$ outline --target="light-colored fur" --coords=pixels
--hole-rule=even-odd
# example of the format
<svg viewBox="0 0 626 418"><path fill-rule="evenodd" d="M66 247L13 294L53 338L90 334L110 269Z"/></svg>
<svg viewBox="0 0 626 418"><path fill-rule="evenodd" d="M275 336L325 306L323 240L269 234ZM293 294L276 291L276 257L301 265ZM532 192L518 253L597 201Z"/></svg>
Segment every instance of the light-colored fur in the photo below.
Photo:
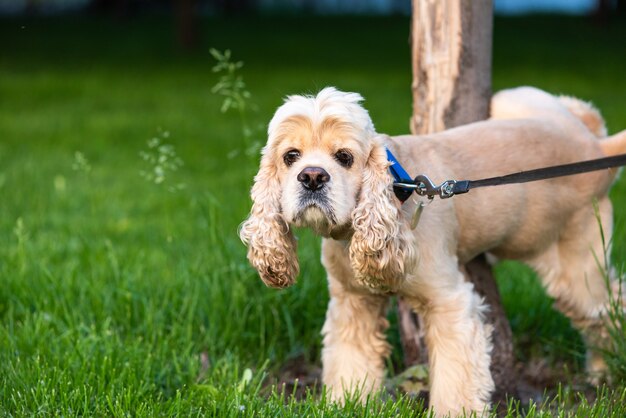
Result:
<svg viewBox="0 0 626 418"><path fill-rule="evenodd" d="M408 225L418 199L414 197L401 206L394 195L384 147L390 148L411 175L426 174L436 183L449 179L477 179L626 152L626 132L606 139L604 124L596 109L574 98L559 98L529 87L502 91L492 99L492 119L431 135L390 137L376 133L359 95L326 88L316 96L289 96L269 124L269 136L252 193L254 204L249 218L243 223L240 235L249 248L248 258L268 286L284 287L294 283L298 268L291 225L309 227L324 237L322 262L327 271L331 297L323 330L323 380L333 398L341 402L346 394L359 389L362 397L381 388L384 375L384 360L390 350L384 334L388 325L385 318L388 294L402 295L424 318L430 365L430 404L438 416L487 409L494 384L490 374L491 328L484 320L484 304L458 268L480 253L524 261L537 271L550 295L593 345L602 342L602 317L610 300L595 256L602 264L603 245L592 202L597 201L607 243L612 231L612 206L606 195L616 171L608 170L536 182L478 189L447 200L436 199L425 209L414 232ZM296 176L306 167L322 167L330 178L312 202ZM337 150L348 150L355 159L349 168L338 163ZM589 371L600 374L604 366L599 356L590 353ZM283 159L289 150L297 150L301 156L289 166Z"/></svg>

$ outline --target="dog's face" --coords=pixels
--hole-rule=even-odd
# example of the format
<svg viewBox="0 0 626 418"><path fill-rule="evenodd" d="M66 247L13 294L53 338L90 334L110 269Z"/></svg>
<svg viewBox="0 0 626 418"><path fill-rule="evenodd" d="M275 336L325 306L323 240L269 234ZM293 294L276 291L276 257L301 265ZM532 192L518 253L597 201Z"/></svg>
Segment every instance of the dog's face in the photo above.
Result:
<svg viewBox="0 0 626 418"><path fill-rule="evenodd" d="M282 189L281 194L281 204L283 217L287 223L300 227L309 227L317 234L328 237L348 228L351 222L351 215L356 205L361 186L363 167L366 161L370 144L369 132L344 120L333 117L329 117L321 121L315 121L303 116L294 115L281 122L277 129L276 141L272 148L274 163L278 168L278 175Z"/></svg>
<svg viewBox="0 0 626 418"><path fill-rule="evenodd" d="M290 96L276 112L269 125L267 142L252 192L254 204L249 218L243 223L240 235L249 248L248 258L257 269L266 284L276 287L283 287L292 284L298 272L294 239L290 232L291 226L308 227L319 235L339 239L350 239L350 255L356 278L373 287L380 287L383 282L396 281L403 272L406 258L400 245L405 245L408 236L401 227L401 216L394 200L386 155L381 138L377 136L367 111L360 105L361 96L354 93L345 93L327 87L316 96Z"/></svg>

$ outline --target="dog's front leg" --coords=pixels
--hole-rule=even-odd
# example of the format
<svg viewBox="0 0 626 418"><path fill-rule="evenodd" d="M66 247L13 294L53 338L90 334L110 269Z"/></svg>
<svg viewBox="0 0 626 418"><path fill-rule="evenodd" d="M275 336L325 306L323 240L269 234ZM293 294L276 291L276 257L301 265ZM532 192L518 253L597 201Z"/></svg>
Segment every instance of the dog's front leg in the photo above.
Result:
<svg viewBox="0 0 626 418"><path fill-rule="evenodd" d="M383 332L389 327L385 316L386 298L378 296L357 294L348 292L338 283L331 284L331 297L324 326L322 331L324 348L322 352L323 370L323 381L330 393L331 399L342 402L345 395L358 393L363 401L369 394L381 388L384 376L384 360L391 350Z"/></svg>
<svg viewBox="0 0 626 418"><path fill-rule="evenodd" d="M483 312L485 308L481 298L474 290L472 284L464 282L462 273L452 263L446 268L451 271L428 277L420 283L420 296L425 298L415 305L424 316L426 342L429 354L430 405L437 416L457 416L473 412L482 413L489 407L490 397L495 385L490 372L491 336L491 326L485 323Z"/></svg>
<svg viewBox="0 0 626 418"><path fill-rule="evenodd" d="M323 381L332 400L343 402L346 395L358 394L361 400L382 387L385 372L384 361L391 351L385 337L385 331L389 325L385 316L388 297L368 293L350 287L351 271L347 257L347 251L338 243L331 240L324 240L323 251L323 261L328 273L330 299L325 322L322 330L324 347L322 352L323 372Z"/></svg>

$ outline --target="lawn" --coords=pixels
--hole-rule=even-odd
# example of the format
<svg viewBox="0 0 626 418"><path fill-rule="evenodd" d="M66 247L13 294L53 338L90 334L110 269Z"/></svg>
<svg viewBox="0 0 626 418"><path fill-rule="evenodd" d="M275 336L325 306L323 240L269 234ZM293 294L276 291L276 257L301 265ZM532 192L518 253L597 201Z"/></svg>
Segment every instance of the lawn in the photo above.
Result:
<svg viewBox="0 0 626 418"><path fill-rule="evenodd" d="M403 415L420 406L408 399L373 401L364 407L351 403L343 410L325 401L320 386L309 386L310 394L302 399L302 389L273 387L295 363L309 380L319 370L320 332L328 298L317 238L301 231L299 247L302 272L295 287L281 291L267 289L249 266L235 230L250 208L248 193L259 157L246 151L264 142L263 127L286 94L314 92L327 85L362 93L378 131L393 134L406 133L411 109L408 18L264 18L202 21L204 46L191 54L176 50L168 18L150 17L123 23L91 18L68 17L43 19L2 19L0 25L0 416L170 416L284 416ZM582 18L549 17L495 19L493 90L526 84L591 100L602 110L611 133L626 128L626 33L623 21L600 27ZM502 263L496 271L522 364L542 364L566 384L551 403L527 408L530 417L544 410L577 411L579 416L607 416L626 402L625 386L619 383L598 391L599 401L582 401L576 391L591 392L580 383L584 355L580 337L555 310L530 271L518 264ZM217 80L209 47L232 50L235 57L245 62L242 72L256 106L245 115L253 134L246 138L238 113L220 113L221 98L210 92ZM610 192L616 207L614 262L622 270L626 259L626 181L624 177ZM397 347L389 363L390 375L401 370L398 337L394 326L389 338ZM150 177L156 159L161 155L166 165L163 177Z"/></svg>

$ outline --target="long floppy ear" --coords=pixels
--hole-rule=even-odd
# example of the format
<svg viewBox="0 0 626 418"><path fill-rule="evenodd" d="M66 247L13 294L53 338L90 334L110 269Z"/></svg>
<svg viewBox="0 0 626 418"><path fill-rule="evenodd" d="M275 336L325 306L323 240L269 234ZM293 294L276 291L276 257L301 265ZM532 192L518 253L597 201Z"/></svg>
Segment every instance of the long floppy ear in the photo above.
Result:
<svg viewBox="0 0 626 418"><path fill-rule="evenodd" d="M373 289L384 291L397 289L415 262L417 255L413 235L399 208L394 204L393 181L388 171L389 164L384 147L378 138L374 138L374 144L364 170L359 202L352 214L352 224L354 231L350 246L351 264L358 282Z"/></svg>
<svg viewBox="0 0 626 418"><path fill-rule="evenodd" d="M270 287L281 288L288 287L294 283L299 271L296 249L296 242L287 223L282 216L280 207L281 187L276 168L269 151L266 147L263 153L259 171L255 178L255 182L251 192L253 204L249 217L242 223L239 233L241 239L248 247L248 260L257 271L265 284Z"/></svg>

